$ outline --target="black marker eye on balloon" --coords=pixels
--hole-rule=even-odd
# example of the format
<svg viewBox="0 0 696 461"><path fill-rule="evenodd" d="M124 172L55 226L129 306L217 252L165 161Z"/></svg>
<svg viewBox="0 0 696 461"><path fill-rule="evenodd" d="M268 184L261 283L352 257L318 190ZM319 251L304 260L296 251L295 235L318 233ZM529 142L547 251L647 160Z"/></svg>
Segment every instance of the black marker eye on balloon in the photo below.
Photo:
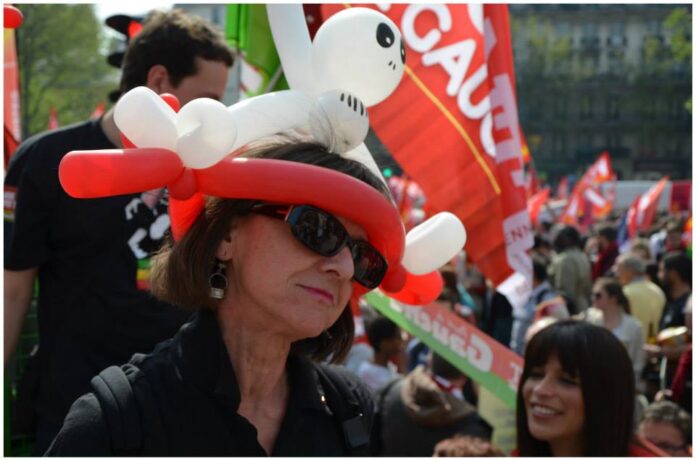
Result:
<svg viewBox="0 0 696 461"><path fill-rule="evenodd" d="M401 56L402 63L405 64L406 56L405 46L404 45L403 40L401 40L401 44L400 48Z"/></svg>
<svg viewBox="0 0 696 461"><path fill-rule="evenodd" d="M378 44L384 48L389 48L393 45L395 40L395 36L390 26L384 23L380 23L377 28L376 37Z"/></svg>

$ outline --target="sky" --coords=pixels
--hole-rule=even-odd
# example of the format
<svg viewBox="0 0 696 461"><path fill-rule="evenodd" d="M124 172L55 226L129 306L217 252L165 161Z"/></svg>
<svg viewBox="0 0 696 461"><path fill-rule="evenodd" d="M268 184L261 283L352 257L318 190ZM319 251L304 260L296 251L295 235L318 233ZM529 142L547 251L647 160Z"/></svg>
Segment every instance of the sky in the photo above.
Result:
<svg viewBox="0 0 696 461"><path fill-rule="evenodd" d="M134 2L119 2L111 0L113 1L97 2L96 5L96 13L98 18L103 21L108 17L115 14L142 15L153 9L169 9L173 6L174 2L170 2L159 0L145 0Z"/></svg>

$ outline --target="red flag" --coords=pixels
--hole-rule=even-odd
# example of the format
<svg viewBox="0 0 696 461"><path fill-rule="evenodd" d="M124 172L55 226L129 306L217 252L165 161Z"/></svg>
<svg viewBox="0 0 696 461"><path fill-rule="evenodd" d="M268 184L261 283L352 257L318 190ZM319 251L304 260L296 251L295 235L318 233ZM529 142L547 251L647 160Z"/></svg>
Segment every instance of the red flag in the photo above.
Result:
<svg viewBox="0 0 696 461"><path fill-rule="evenodd" d="M49 113L48 125L48 129L51 130L59 128L59 125L57 113L55 106L51 106Z"/></svg>
<svg viewBox="0 0 696 461"><path fill-rule="evenodd" d="M96 106L92 114L90 115L90 119L97 119L103 115L105 111L105 103L104 101L100 101Z"/></svg>
<svg viewBox="0 0 696 461"><path fill-rule="evenodd" d="M639 231L649 229L654 219L660 197L669 179L665 176L647 191L641 195L636 197L628 213L627 221L629 238L635 238Z"/></svg>
<svg viewBox="0 0 696 461"><path fill-rule="evenodd" d="M526 138L520 127L521 152L521 156L523 164L526 165L530 163L531 161L531 155Z"/></svg>
<svg viewBox="0 0 696 461"><path fill-rule="evenodd" d="M532 196L527 202L527 207L530 218L533 225L537 225L538 221L538 217L543 205L547 202L550 195L550 188L546 187L537 193Z"/></svg>
<svg viewBox="0 0 696 461"><path fill-rule="evenodd" d="M557 187L556 194L556 198L559 199L567 199L569 194L569 182L567 176L565 176L561 178Z"/></svg>
<svg viewBox="0 0 696 461"><path fill-rule="evenodd" d="M609 153L605 151L600 156L588 169L579 181L575 185L568 203L564 211L560 217L560 221L567 224L586 228L595 216L605 216L611 209L611 203L602 195L597 186L615 179L615 175L612 169Z"/></svg>
<svg viewBox="0 0 696 461"><path fill-rule="evenodd" d="M5 166L7 166L8 162L21 138L21 128L18 65L15 41L15 32L11 29L5 29L4 32L4 139L4 158Z"/></svg>
<svg viewBox="0 0 696 461"><path fill-rule="evenodd" d="M426 5L395 4L378 8L399 26L407 50L405 75L396 91L382 103L370 109L371 126L406 173L420 185L427 199L426 210L429 214L445 210L455 213L466 226L469 239L465 248L469 256L487 277L492 280L514 305L529 292L531 279L531 263L527 251L534 243L527 211L515 90L515 82L507 5L430 4ZM325 19L340 9L342 5L323 5Z"/></svg>

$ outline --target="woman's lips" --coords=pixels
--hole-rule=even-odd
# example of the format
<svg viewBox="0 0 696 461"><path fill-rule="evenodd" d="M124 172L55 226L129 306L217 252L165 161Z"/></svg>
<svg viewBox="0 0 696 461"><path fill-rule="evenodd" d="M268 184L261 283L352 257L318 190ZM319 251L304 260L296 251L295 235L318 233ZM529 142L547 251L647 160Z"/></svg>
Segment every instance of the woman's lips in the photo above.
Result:
<svg viewBox="0 0 696 461"><path fill-rule="evenodd" d="M334 295L329 292L325 290L319 288L303 285L299 285L304 289L309 292L333 304L334 300Z"/></svg>

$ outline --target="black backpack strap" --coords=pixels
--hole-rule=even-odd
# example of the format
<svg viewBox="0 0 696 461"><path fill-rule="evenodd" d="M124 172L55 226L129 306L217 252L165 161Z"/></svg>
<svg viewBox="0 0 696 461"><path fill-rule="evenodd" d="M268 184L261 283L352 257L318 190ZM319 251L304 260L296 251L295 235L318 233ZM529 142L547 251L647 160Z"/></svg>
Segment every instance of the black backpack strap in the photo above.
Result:
<svg viewBox="0 0 696 461"><path fill-rule="evenodd" d="M121 455L130 453L141 448L143 443L143 431L139 412L131 384L122 368L112 365L101 372L90 381L95 395L98 399L111 434L112 447L114 454Z"/></svg>
<svg viewBox="0 0 696 461"><path fill-rule="evenodd" d="M388 393L389 393L396 384L403 380L402 376L393 379L379 391L376 403L376 408L373 422L372 439L370 442L372 456L382 456L383 444L382 438L383 430L382 425L383 425L382 421L384 418L384 402Z"/></svg>
<svg viewBox="0 0 696 461"><path fill-rule="evenodd" d="M319 365L315 367L319 383L319 387L324 390L328 406L336 418L340 422L346 446L351 456L369 456L369 443L370 439L369 424L357 395L349 386L347 378L330 366Z"/></svg>

